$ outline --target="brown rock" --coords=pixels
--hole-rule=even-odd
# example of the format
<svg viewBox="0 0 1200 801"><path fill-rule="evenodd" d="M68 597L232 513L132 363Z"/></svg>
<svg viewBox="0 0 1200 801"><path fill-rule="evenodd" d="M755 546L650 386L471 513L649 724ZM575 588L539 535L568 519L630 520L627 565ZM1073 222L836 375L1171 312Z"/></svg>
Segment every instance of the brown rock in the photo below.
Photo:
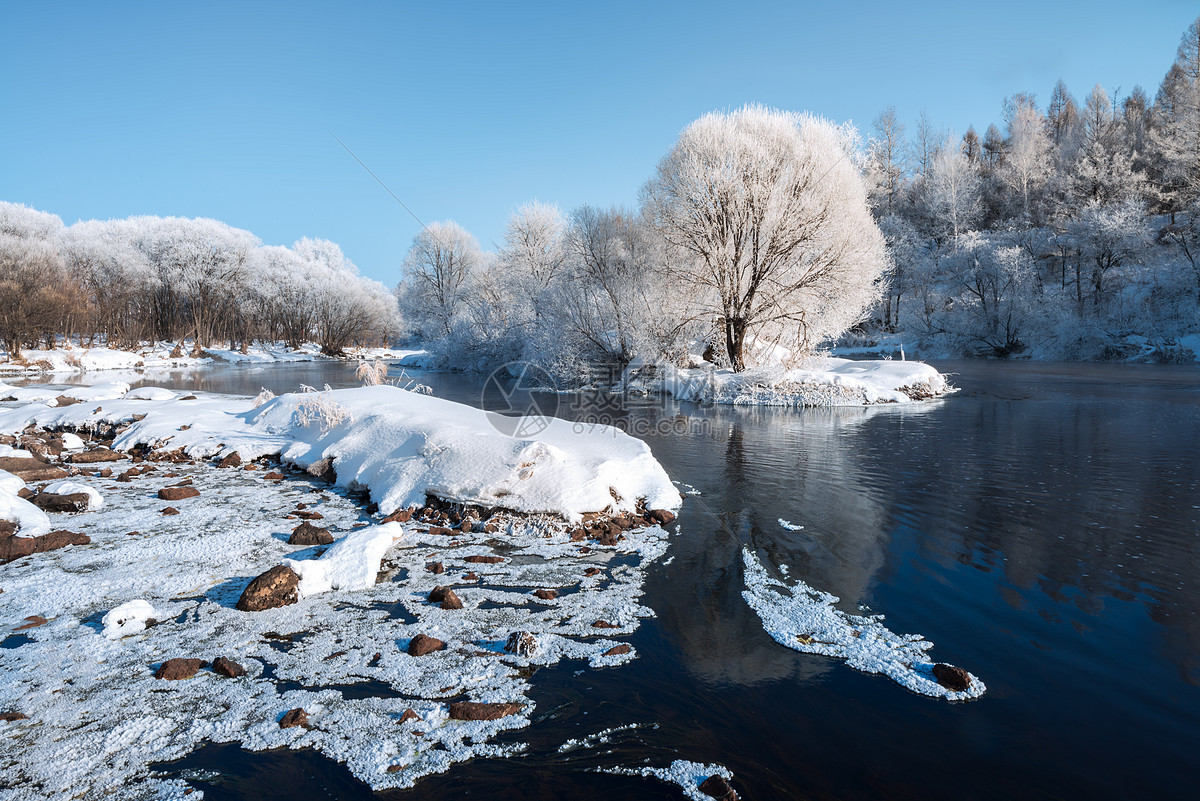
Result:
<svg viewBox="0 0 1200 801"><path fill-rule="evenodd" d="M443 562L434 562L426 566L426 570L434 574L442 574L445 570Z"/></svg>
<svg viewBox="0 0 1200 801"><path fill-rule="evenodd" d="M164 661L154 674L154 678L165 680L180 680L192 678L202 666L206 665L203 659L173 658Z"/></svg>
<svg viewBox="0 0 1200 801"><path fill-rule="evenodd" d="M422 634L417 634L410 642L407 651L409 655L417 657L441 650L445 649L445 643L438 639Z"/></svg>
<svg viewBox="0 0 1200 801"><path fill-rule="evenodd" d="M609 622L605 620L598 620L593 623L591 627L598 628L607 629L620 628L619 624L614 624Z"/></svg>
<svg viewBox="0 0 1200 801"><path fill-rule="evenodd" d="M630 653L631 647L627 644L620 644L613 647L604 652L603 656L611 656L622 655Z"/></svg>
<svg viewBox="0 0 1200 801"><path fill-rule="evenodd" d="M485 721L496 720L511 715L519 713L522 708L520 704L502 703L456 702L449 705L449 717L454 720L473 721Z"/></svg>
<svg viewBox="0 0 1200 801"><path fill-rule="evenodd" d="M508 653L527 658L532 657L537 651L538 646L536 638L529 632L518 631L512 633L509 637L503 649Z"/></svg>
<svg viewBox="0 0 1200 801"><path fill-rule="evenodd" d="M327 457L317 461L308 467L307 471L309 474L329 483L336 483L336 472L332 458Z"/></svg>
<svg viewBox="0 0 1200 801"><path fill-rule="evenodd" d="M11 722L29 719L26 715L20 712L12 711L9 711L0 713L0 721Z"/></svg>
<svg viewBox="0 0 1200 801"><path fill-rule="evenodd" d="M473 572L468 572L462 576L463 581L472 582L478 581L479 579L478 575Z"/></svg>
<svg viewBox="0 0 1200 801"><path fill-rule="evenodd" d="M252 463L248 463L243 466L243 471L253 471L258 469L257 465Z"/></svg>
<svg viewBox="0 0 1200 801"><path fill-rule="evenodd" d="M269 480L282 480L286 477L283 473L275 472L269 472L264 475L264 479Z"/></svg>
<svg viewBox="0 0 1200 801"><path fill-rule="evenodd" d="M429 603L440 603L442 609L453 610L462 609L463 605L461 600L451 588L439 585L429 592L428 599Z"/></svg>
<svg viewBox="0 0 1200 801"><path fill-rule="evenodd" d="M570 539L575 542L582 541L586 538L586 531L582 528L573 528L570 533Z"/></svg>
<svg viewBox="0 0 1200 801"><path fill-rule="evenodd" d="M237 678L246 675L247 670L239 664L223 656L219 656L212 662L212 670L221 675L231 678Z"/></svg>
<svg viewBox="0 0 1200 801"><path fill-rule="evenodd" d="M189 395L179 398L180 401L196 400L197 396L189 394Z"/></svg>
<svg viewBox="0 0 1200 801"><path fill-rule="evenodd" d="M298 599L297 587L299 582L299 576L285 564L274 567L252 580L237 602L236 608L242 611L261 611L296 603Z"/></svg>
<svg viewBox="0 0 1200 801"><path fill-rule="evenodd" d="M464 534L468 534L473 532L474 524L473 520L468 519L463 521L459 527L459 531Z"/></svg>
<svg viewBox="0 0 1200 801"><path fill-rule="evenodd" d="M33 496L30 501L39 508L47 512L64 513L72 513L86 510L90 500L86 493L76 493L65 495L42 492Z"/></svg>
<svg viewBox="0 0 1200 801"><path fill-rule="evenodd" d="M188 486L175 486L161 489L158 493L158 497L163 500L170 501L176 501L199 496L201 492L194 487Z"/></svg>
<svg viewBox="0 0 1200 801"><path fill-rule="evenodd" d="M108 462L122 460L127 458L124 454L118 453L105 448L79 453L70 456L69 462L76 464L88 464L102 462Z"/></svg>
<svg viewBox="0 0 1200 801"><path fill-rule="evenodd" d="M967 690L970 686L970 678L968 673L962 668L943 663L936 663L933 667L932 672L939 685L952 691L959 692Z"/></svg>
<svg viewBox="0 0 1200 801"><path fill-rule="evenodd" d="M181 512L173 507L167 507L162 510L161 514L165 516L177 515Z"/></svg>
<svg viewBox="0 0 1200 801"><path fill-rule="evenodd" d="M63 530L58 530L42 536L29 538L10 535L0 537L0 563L9 562L19 558L37 553L42 553L72 545L88 545L91 541L87 535Z"/></svg>
<svg viewBox="0 0 1200 801"><path fill-rule="evenodd" d="M395 511L390 515L381 520L381 524L391 522L409 522L412 518L412 512L405 509L401 509Z"/></svg>
<svg viewBox="0 0 1200 801"><path fill-rule="evenodd" d="M589 567L584 571L584 575L588 577L594 576L602 572L601 568L597 567Z"/></svg>
<svg viewBox="0 0 1200 801"><path fill-rule="evenodd" d="M555 600L558 596L558 591L551 589L537 589L532 594L536 597L543 600Z"/></svg>
<svg viewBox="0 0 1200 801"><path fill-rule="evenodd" d="M27 483L42 481L50 481L67 477L70 473L64 468L47 464L37 459L25 457L0 457L0 470L4 470L15 475Z"/></svg>
<svg viewBox="0 0 1200 801"><path fill-rule="evenodd" d="M32 615L24 619L25 623L22 625L14 628L14 631L22 631L42 626L49 622L49 620L39 615Z"/></svg>
<svg viewBox="0 0 1200 801"><path fill-rule="evenodd" d="M6 538L14 536L17 528L16 523L5 519L0 519L0 538Z"/></svg>
<svg viewBox="0 0 1200 801"><path fill-rule="evenodd" d="M234 451L229 454L220 461L218 465L219 468L234 468L242 466L242 460L238 452Z"/></svg>
<svg viewBox="0 0 1200 801"><path fill-rule="evenodd" d="M56 407L65 407L82 402L78 399L61 394L55 398L55 402Z"/></svg>
<svg viewBox="0 0 1200 801"><path fill-rule="evenodd" d="M649 511L645 514L646 519L660 526L668 525L676 519L676 515L667 510L658 509Z"/></svg>
<svg viewBox="0 0 1200 801"><path fill-rule="evenodd" d="M444 527L432 526L428 530L429 535L442 536L450 536L454 533L452 529Z"/></svg>
<svg viewBox="0 0 1200 801"><path fill-rule="evenodd" d="M284 729L298 726L308 728L308 716L306 712L303 708L294 708L285 713L279 722L280 729Z"/></svg>
<svg viewBox="0 0 1200 801"><path fill-rule="evenodd" d="M699 789L701 792L720 801L738 801L738 797L736 793L729 784L726 779L719 775L711 775L700 784Z"/></svg>
<svg viewBox="0 0 1200 801"><path fill-rule="evenodd" d="M405 710L405 711L398 722L402 724L410 720L416 720L421 717L412 709L410 708Z"/></svg>
<svg viewBox="0 0 1200 801"><path fill-rule="evenodd" d="M103 468L99 474L101 477L108 478L113 475L113 470L110 468Z"/></svg>
<svg viewBox="0 0 1200 801"><path fill-rule="evenodd" d="M313 511L295 511L291 513L300 519L309 520L323 519L323 515L321 513Z"/></svg>
<svg viewBox="0 0 1200 801"><path fill-rule="evenodd" d="M615 546L622 537L620 528L614 524L610 524L596 532L595 536L598 543L603 546Z"/></svg>
<svg viewBox="0 0 1200 801"><path fill-rule="evenodd" d="M28 500L33 497L36 493L31 490L27 487L21 487L17 492L17 496L25 500Z"/></svg>
<svg viewBox="0 0 1200 801"><path fill-rule="evenodd" d="M287 544L304 546L327 545L334 542L334 537L327 529L317 527L306 521L293 529Z"/></svg>
<svg viewBox="0 0 1200 801"><path fill-rule="evenodd" d="M499 556L475 555L464 557L464 561L470 563L479 563L492 564L504 562L504 558Z"/></svg>

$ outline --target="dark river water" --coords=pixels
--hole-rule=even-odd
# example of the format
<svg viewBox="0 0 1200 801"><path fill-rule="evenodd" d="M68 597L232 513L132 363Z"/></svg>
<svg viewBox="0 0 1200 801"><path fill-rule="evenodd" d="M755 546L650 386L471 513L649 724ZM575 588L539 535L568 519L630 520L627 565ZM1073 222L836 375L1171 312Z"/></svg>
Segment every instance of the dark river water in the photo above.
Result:
<svg viewBox="0 0 1200 801"><path fill-rule="evenodd" d="M734 785L744 799L1192 798L1200 773L1200 370L1192 366L937 363L962 391L944 400L910 407L803 411L638 401L618 414L642 433L671 476L702 493L686 496L671 562L650 569L644 602L658 613L631 638L641 658L619 669L585 671L568 661L533 678L534 726L505 736L530 745L527 755L506 761L478 760L421 781L413 790L379 795L399 799L680 798L679 790L659 782L589 773L597 764L666 765L675 759L722 763L735 773ZM772 641L742 597L742 547L843 600L842 608L869 607L899 633L919 633L935 643L933 658L965 666L990 688L978 701L954 704L910 693L882 676L859 673L839 661L786 649ZM199 783L210 799L376 797L339 765L312 752L249 753L226 745L208 746L165 770L214 770L222 775ZM217 369L173 376L179 387L254 394L263 386L281 392L306 384L356 385L349 365L319 364ZM414 372L441 397L479 404L481 378ZM648 724L614 739L607 752L555 753L564 740L631 723ZM650 425L665 418L688 432L661 434ZM582 414L563 400L562 416ZM785 530L780 517L805 529Z"/></svg>

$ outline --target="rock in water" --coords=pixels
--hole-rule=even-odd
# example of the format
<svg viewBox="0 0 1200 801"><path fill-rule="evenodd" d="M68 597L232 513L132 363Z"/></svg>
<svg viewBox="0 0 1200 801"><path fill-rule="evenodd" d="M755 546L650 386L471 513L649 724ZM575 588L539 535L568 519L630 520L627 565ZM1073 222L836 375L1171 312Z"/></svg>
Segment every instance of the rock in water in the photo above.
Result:
<svg viewBox="0 0 1200 801"><path fill-rule="evenodd" d="M655 509L646 513L645 518L660 526L664 526L669 524L675 520L676 516L670 511L659 509Z"/></svg>
<svg viewBox="0 0 1200 801"><path fill-rule="evenodd" d="M279 722L280 729L284 729L298 726L308 728L308 716L306 712L303 708L294 708L285 713Z"/></svg>
<svg viewBox="0 0 1200 801"><path fill-rule="evenodd" d="M738 797L736 793L725 778L719 775L711 775L700 784L699 788L701 792L720 801L738 801Z"/></svg>
<svg viewBox="0 0 1200 801"><path fill-rule="evenodd" d="M409 655L419 657L445 648L445 643L438 639L422 634L417 634L410 642L407 651Z"/></svg>
<svg viewBox="0 0 1200 801"><path fill-rule="evenodd" d="M174 487L167 487L159 490L158 495L159 498L166 501L175 501L200 496L200 491L194 487L188 486L176 486Z"/></svg>
<svg viewBox="0 0 1200 801"><path fill-rule="evenodd" d="M213 671L221 675L231 678L237 678L246 675L246 669L239 664L223 656L219 656L213 661L212 666Z"/></svg>
<svg viewBox="0 0 1200 801"><path fill-rule="evenodd" d="M164 661L154 674L154 678L165 680L181 680L193 677L205 663L203 659L173 658Z"/></svg>
<svg viewBox="0 0 1200 801"><path fill-rule="evenodd" d="M496 720L511 715L519 713L522 708L519 704L501 703L456 702L449 705L449 717L454 720L475 721L485 721Z"/></svg>
<svg viewBox="0 0 1200 801"><path fill-rule="evenodd" d="M537 589L532 594L536 597L543 600L555 600L558 596L558 591L551 589Z"/></svg>
<svg viewBox="0 0 1200 801"><path fill-rule="evenodd" d="M619 644L604 652L603 656L611 656L624 655L630 653L631 650L631 646L627 644Z"/></svg>
<svg viewBox="0 0 1200 801"><path fill-rule="evenodd" d="M251 581L236 604L236 608L242 611L261 611L296 603L298 599L299 576L287 566L281 565L272 568Z"/></svg>
<svg viewBox="0 0 1200 801"><path fill-rule="evenodd" d="M505 647L505 652L527 658L532 657L538 651L538 644L536 638L529 632L518 631L512 633L507 640Z"/></svg>
<svg viewBox="0 0 1200 801"><path fill-rule="evenodd" d="M967 690L970 686L970 676L964 669L944 663L938 663L933 666L933 674L939 685L947 689L958 692Z"/></svg>
<svg viewBox="0 0 1200 801"><path fill-rule="evenodd" d="M288 544L309 546L330 544L334 542L334 536L326 529L315 526L305 520L292 531Z"/></svg>

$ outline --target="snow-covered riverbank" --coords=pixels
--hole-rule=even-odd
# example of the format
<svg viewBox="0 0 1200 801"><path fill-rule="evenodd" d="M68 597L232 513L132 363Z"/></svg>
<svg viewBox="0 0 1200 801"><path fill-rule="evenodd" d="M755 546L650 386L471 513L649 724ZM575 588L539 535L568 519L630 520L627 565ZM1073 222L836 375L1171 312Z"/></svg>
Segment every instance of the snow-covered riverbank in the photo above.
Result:
<svg viewBox="0 0 1200 801"><path fill-rule="evenodd" d="M141 370L203 367L219 364L262 364L315 361L334 358L323 354L315 343L305 343L298 349L260 343L247 347L245 353L238 349L206 348L195 356L189 343L157 342L130 351L104 347L62 347L51 350L41 349L23 350L19 359L11 359L5 354L0 359L0 375L68 374L109 370ZM419 358L425 351L403 348L347 348L344 359L400 361L410 358Z"/></svg>

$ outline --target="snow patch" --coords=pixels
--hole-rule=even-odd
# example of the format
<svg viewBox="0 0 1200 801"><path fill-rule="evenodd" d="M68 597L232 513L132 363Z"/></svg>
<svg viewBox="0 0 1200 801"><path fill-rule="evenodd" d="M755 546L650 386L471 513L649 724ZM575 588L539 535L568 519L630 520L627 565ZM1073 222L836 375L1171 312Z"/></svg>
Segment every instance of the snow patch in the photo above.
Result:
<svg viewBox="0 0 1200 801"><path fill-rule="evenodd" d="M157 614L153 606L148 602L142 599L136 599L122 604L106 613L102 619L103 629L103 635L109 639L116 639L143 631L146 627L146 621L152 618Z"/></svg>

